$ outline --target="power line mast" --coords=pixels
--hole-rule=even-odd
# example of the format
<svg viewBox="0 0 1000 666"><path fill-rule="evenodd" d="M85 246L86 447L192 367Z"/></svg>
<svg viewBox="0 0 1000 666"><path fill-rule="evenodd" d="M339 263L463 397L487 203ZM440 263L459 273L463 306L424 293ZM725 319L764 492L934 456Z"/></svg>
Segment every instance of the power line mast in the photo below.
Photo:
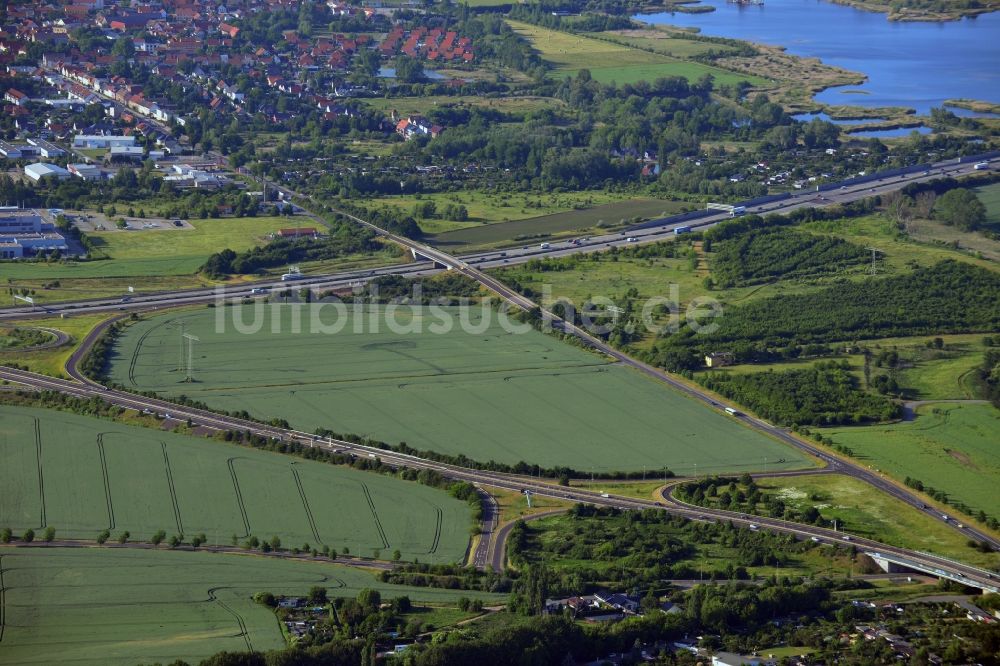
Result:
<svg viewBox="0 0 1000 666"><path fill-rule="evenodd" d="M193 351L195 342L200 342L200 339L194 335L185 333L183 336L188 342L187 349L188 353L187 360L187 375L185 381L189 382L193 382Z"/></svg>
<svg viewBox="0 0 1000 666"><path fill-rule="evenodd" d="M625 313L624 309L618 306L613 305L607 307L606 311L612 314L612 325L617 326L620 316Z"/></svg>
<svg viewBox="0 0 1000 666"><path fill-rule="evenodd" d="M875 275L877 272L877 257L878 253L883 252L879 249L874 247L867 247L864 249L871 251L872 255L871 265L869 271L871 275Z"/></svg>
<svg viewBox="0 0 1000 666"><path fill-rule="evenodd" d="M179 372L183 371L185 366L185 325L183 320L181 320L180 325L179 350L178 364L176 370Z"/></svg>

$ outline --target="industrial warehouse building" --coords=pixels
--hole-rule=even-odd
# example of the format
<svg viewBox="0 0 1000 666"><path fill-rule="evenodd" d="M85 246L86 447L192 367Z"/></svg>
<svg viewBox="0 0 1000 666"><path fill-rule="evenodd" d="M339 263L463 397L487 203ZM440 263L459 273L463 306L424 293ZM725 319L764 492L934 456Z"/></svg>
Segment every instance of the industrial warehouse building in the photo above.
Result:
<svg viewBox="0 0 1000 666"><path fill-rule="evenodd" d="M42 163L38 163L30 164L24 167L24 172L27 177L36 183L40 182L43 178L50 177L62 180L70 178L70 173L65 169L54 164Z"/></svg>
<svg viewBox="0 0 1000 666"><path fill-rule="evenodd" d="M73 141L73 147L83 149L108 149L118 147L130 147L135 145L135 135L129 135L125 136L117 135L77 135Z"/></svg>
<svg viewBox="0 0 1000 666"><path fill-rule="evenodd" d="M35 210L12 207L0 207L0 259L19 259L39 253L56 251L67 252L69 247L65 239L52 224L45 222Z"/></svg>

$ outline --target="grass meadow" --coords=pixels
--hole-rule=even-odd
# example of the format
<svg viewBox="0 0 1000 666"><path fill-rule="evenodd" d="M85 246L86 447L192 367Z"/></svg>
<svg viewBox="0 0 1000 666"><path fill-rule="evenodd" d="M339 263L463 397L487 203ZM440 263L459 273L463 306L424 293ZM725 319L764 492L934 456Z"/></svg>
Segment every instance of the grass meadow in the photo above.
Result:
<svg viewBox="0 0 1000 666"><path fill-rule="evenodd" d="M164 227L160 229L92 232L88 234L95 246L94 256L103 260L84 262L68 262L54 265L25 263L21 264L4 264L0 269L0 278L26 279L101 278L117 277L186 275L195 273L211 254L226 248L242 251L265 242L267 235L283 227L294 226L294 222L285 217L255 217L190 220L193 230Z"/></svg>
<svg viewBox="0 0 1000 666"><path fill-rule="evenodd" d="M665 55L677 58L690 58L694 56L701 56L711 52L729 54L737 52L736 48L716 43L708 42L691 39L685 39L680 31L669 31L659 26L648 26L642 29L628 29L608 31L596 35L630 46L645 50L652 50Z"/></svg>
<svg viewBox="0 0 1000 666"><path fill-rule="evenodd" d="M553 30L525 23L508 20L512 28L529 41L542 58L554 66L553 77L575 76L581 69L588 69L593 79L599 82L623 84L645 81L651 82L658 78L674 76L684 77L693 82L707 74L714 76L716 85L733 84L740 81L761 82L760 78L644 50L620 43Z"/></svg>
<svg viewBox="0 0 1000 666"><path fill-rule="evenodd" d="M986 208L987 214L987 223L992 226L1000 226L1000 183L993 183L993 184L977 188L975 192Z"/></svg>
<svg viewBox="0 0 1000 666"><path fill-rule="evenodd" d="M1000 429L1000 411L987 404L953 404L942 403L920 406L916 420L891 424L851 428L835 428L823 431L835 442L852 448L861 460L900 480L908 476L947 493L953 499L964 502L975 510L981 509L994 516L1000 514L1000 497L997 492L997 484L1000 479L1000 440L996 437Z"/></svg>
<svg viewBox="0 0 1000 666"><path fill-rule="evenodd" d="M529 239L535 240L563 235L576 235L589 229L597 233L611 228L624 226L636 217L651 218L674 214L681 211L682 203L650 199L634 199L573 210L567 210L550 214L485 225L481 225L435 234L430 239L434 245L458 251L463 251L477 247L507 244ZM498 215L509 216L505 208Z"/></svg>
<svg viewBox="0 0 1000 666"><path fill-rule="evenodd" d="M295 426L309 431L322 427L422 449L510 463L523 460L545 466L569 465L583 472L670 468L679 472L736 471L759 468L766 456L769 467L794 468L810 464L797 452L624 367L533 330L517 334L505 331L494 315L488 322L480 309L397 307L391 314L399 332L390 331L385 308L372 306L339 319L343 329L334 334L320 332L312 323L317 311L326 325L333 326L336 313L331 304L302 311L301 333L293 333L293 306L261 305L259 333L239 334L233 316L250 326L254 318L253 305L150 318L129 328L113 352L111 380L131 388L169 395L184 394L219 409L244 410L260 418L283 417ZM181 321L186 332L197 335L194 382L184 382L184 373L177 371ZM451 332L435 334L431 325L444 321L455 322ZM463 317L478 331L466 333L460 322Z"/></svg>
<svg viewBox="0 0 1000 666"><path fill-rule="evenodd" d="M158 229L143 229L88 232L88 236L94 243L93 260L46 263L0 263L0 284L30 290L37 303L44 303L125 295L132 286L136 292L168 291L209 286L217 283L197 273L211 254L227 248L240 251L268 242L270 234L278 229L295 226L295 221L286 217L190 219L193 229L162 226ZM400 260L392 250L373 254L355 254L302 267L304 272L342 270L389 264ZM316 226L310 221L299 219L301 226ZM283 266L269 272L279 274L288 268ZM246 276L234 276L234 280L246 280Z"/></svg>
<svg viewBox="0 0 1000 666"><path fill-rule="evenodd" d="M327 545L341 552L347 547L353 555L372 556L377 549L384 558L398 548L406 560L449 562L462 560L467 545L470 517L467 505L441 491L390 477L209 440L150 430L61 412L7 406L0 411L0 515L0 524L19 534L28 528L54 527L60 537L94 539L105 528L115 535L128 530L133 539L146 540L159 529L169 534L205 534L209 543L229 545L233 535L242 540L252 535L264 540L277 535L286 547Z"/></svg>
<svg viewBox="0 0 1000 666"><path fill-rule="evenodd" d="M543 195L526 193L492 193L473 190L469 191L383 197L369 201L369 207L388 209L392 207L410 213L417 202L433 201L437 208L438 218L419 218L418 221L425 233L438 235L459 230L547 216L559 213L581 212L608 204L627 206L630 202L621 202L622 196L601 191L588 191L557 193ZM461 221L444 218L443 211L448 204L465 206L468 213L468 220ZM668 207L671 202L664 202Z"/></svg>
<svg viewBox="0 0 1000 666"><path fill-rule="evenodd" d="M305 595L311 586L325 586L330 596L354 597L364 588L378 589L385 598L405 595L416 601L442 607L435 615L447 620L446 612L462 596L496 602L502 596L471 592L408 587L381 583L365 570L325 563L228 554L158 550L75 548L0 548L0 565L4 572L4 629L0 652L0 664L36 664L73 663L87 665L154 663L172 663L178 658L193 664L219 651L266 650L284 648L284 640L274 612L252 601L252 594L264 591L288 595Z"/></svg>
<svg viewBox="0 0 1000 666"><path fill-rule="evenodd" d="M934 517L909 506L861 481L843 475L823 474L806 476L760 479L757 484L766 492L776 494L788 505L801 509L811 506L817 507L826 519L837 519L839 529L851 534L876 540L900 547L931 552L982 567L994 568L1000 565L1000 553L983 553L966 545L966 538Z"/></svg>

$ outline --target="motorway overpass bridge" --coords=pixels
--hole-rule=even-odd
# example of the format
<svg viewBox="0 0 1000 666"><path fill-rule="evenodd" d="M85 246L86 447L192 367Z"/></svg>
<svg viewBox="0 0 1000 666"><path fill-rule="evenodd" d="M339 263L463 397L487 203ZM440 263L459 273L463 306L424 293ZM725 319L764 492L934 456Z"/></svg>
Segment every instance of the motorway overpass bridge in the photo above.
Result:
<svg viewBox="0 0 1000 666"><path fill-rule="evenodd" d="M435 253L426 253L422 252L416 247L410 247L409 250L411 255L415 261L429 261L433 262L435 268L442 268L446 270L451 270L454 268L451 264L444 261Z"/></svg>
<svg viewBox="0 0 1000 666"><path fill-rule="evenodd" d="M897 554L875 551L865 551L865 554L872 558L885 573L914 572L922 573L953 581L969 587L981 589L985 593L1000 593L1000 583L993 574L984 570L982 572L983 576L990 580L996 581L992 583L981 580L974 580L957 571L947 571L939 567Z"/></svg>

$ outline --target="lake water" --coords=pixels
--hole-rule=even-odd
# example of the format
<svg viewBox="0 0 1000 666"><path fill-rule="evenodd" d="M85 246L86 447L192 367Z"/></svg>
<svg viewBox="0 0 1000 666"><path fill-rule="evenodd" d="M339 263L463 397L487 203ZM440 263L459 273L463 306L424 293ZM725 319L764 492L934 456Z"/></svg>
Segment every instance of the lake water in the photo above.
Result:
<svg viewBox="0 0 1000 666"><path fill-rule="evenodd" d="M1000 11L955 22L931 23L889 22L884 14L864 11L819 0L767 0L764 6L739 6L720 0L702 0L717 11L701 14L667 13L636 15L634 19L651 23L700 28L705 35L729 37L785 47L791 54L820 58L823 62L868 75L866 84L845 88L865 93L846 93L840 88L827 89L815 98L822 103L867 106L906 106L923 114L950 98L970 98L1000 103Z"/></svg>
<svg viewBox="0 0 1000 666"><path fill-rule="evenodd" d="M794 119L803 122L808 122L816 118L833 124L842 125L856 125L864 123L868 123L877 122L885 120L884 118L845 119L835 119L824 113L818 112L816 113L808 113L796 114L791 117Z"/></svg>
<svg viewBox="0 0 1000 666"><path fill-rule="evenodd" d="M884 129L857 130L848 132L848 136L862 138L894 138L910 136L914 132L921 134L928 134L932 132L931 128L924 126L902 128Z"/></svg>
<svg viewBox="0 0 1000 666"><path fill-rule="evenodd" d="M396 77L396 72L395 68L389 67L380 67L378 74L378 78L395 79ZM435 71L425 69L423 72L424 78L431 81L438 80L445 80L449 78Z"/></svg>

